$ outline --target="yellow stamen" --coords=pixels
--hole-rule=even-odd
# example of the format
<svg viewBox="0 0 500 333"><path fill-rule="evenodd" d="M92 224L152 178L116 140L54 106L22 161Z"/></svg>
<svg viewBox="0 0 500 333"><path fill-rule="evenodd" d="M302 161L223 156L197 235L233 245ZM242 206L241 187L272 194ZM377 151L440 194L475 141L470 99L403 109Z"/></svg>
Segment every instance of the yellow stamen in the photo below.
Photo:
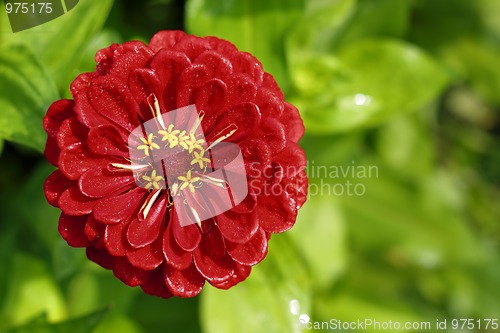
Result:
<svg viewBox="0 0 500 333"><path fill-rule="evenodd" d="M179 141L178 134L181 132L178 130L173 130L175 125L171 124L170 124L167 129L168 130L162 130L158 131L158 135L163 135L162 141L168 141L170 145L168 147L173 148L178 145Z"/></svg>
<svg viewBox="0 0 500 333"><path fill-rule="evenodd" d="M164 180L165 179L161 176L157 175L156 170L153 170L151 174L151 176L142 176L143 180L144 180L147 182L148 182L145 187L145 188L149 190L150 189L153 187L157 190L159 190L161 187L159 183L160 182Z"/></svg>
<svg viewBox="0 0 500 333"><path fill-rule="evenodd" d="M186 175L187 176L178 176L178 179L182 182L179 189L181 191L187 188L193 193L195 192L195 188L193 184L194 183L199 181L200 179L200 177L192 177L191 170L189 170Z"/></svg>
<svg viewBox="0 0 500 333"><path fill-rule="evenodd" d="M152 141L156 137L152 134L154 133L150 133L147 138L140 138L140 139L144 144L137 147L138 150L144 150L145 155L149 157L149 151L155 149L160 149L159 145Z"/></svg>
<svg viewBox="0 0 500 333"><path fill-rule="evenodd" d="M209 163L211 162L209 158L204 157L205 150L204 152L203 148L199 153L196 151L192 152L194 153L194 159L190 162L191 165L198 164L200 169L205 169L205 163Z"/></svg>

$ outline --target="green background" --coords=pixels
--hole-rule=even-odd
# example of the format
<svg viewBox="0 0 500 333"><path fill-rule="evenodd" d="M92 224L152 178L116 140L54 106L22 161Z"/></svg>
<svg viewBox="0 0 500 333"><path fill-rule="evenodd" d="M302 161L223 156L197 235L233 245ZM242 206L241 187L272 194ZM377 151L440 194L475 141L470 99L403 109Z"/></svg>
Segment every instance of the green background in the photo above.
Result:
<svg viewBox="0 0 500 333"><path fill-rule="evenodd" d="M204 332L208 333L259 332L301 332L297 325L299 314L306 314L314 321L371 319L398 322L431 322L448 319L448 332L495 332L492 328L453 330L450 321L455 318L500 318L500 204L500 2L496 0L162 0L141 1L82 0L72 11L46 24L15 34L11 31L3 4L0 10L0 332L122 332ZM41 185L53 169L41 156L46 138L41 121L50 103L69 95L69 84L79 73L94 70L94 52L113 43L136 39L148 41L155 32L165 29L181 29L197 35L215 35L229 40L258 57L284 90L286 98L300 109L307 131L301 143L310 163L311 194L292 231L272 237L268 257L254 269L247 281L225 292L207 285L197 298L160 300L123 285L111 274L85 259L84 250L71 248L57 234L58 210L46 204ZM379 173L371 177L312 174L320 168L375 167ZM339 194L348 181L364 191L363 195ZM297 312L290 309L292 299L301 305Z"/></svg>

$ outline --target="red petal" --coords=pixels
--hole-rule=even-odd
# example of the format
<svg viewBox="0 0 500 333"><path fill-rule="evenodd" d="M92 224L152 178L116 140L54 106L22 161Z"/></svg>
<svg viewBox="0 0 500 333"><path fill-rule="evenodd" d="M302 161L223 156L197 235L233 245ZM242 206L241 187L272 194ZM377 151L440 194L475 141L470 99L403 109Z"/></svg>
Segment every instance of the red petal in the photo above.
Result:
<svg viewBox="0 0 500 333"><path fill-rule="evenodd" d="M75 115L73 110L74 104L73 100L66 100L59 100L53 103L49 108L43 120L43 126L49 137L56 137L58 131L64 121L65 120Z"/></svg>
<svg viewBox="0 0 500 333"><path fill-rule="evenodd" d="M113 269L114 275L127 285L134 287L140 285L146 281L150 275L150 271L146 271L135 267L130 264L125 257L117 257L114 262Z"/></svg>
<svg viewBox="0 0 500 333"><path fill-rule="evenodd" d="M90 85L90 83L95 77L99 76L97 73L93 72L86 72L88 73L83 73L77 76L70 85L70 89L71 93L75 99L76 101L76 96L81 95L79 94L85 93Z"/></svg>
<svg viewBox="0 0 500 333"><path fill-rule="evenodd" d="M218 79L211 79L206 82L200 87L194 93L192 102L197 105L197 110L202 111L208 114L213 114L217 112L223 108L226 103L226 98L227 88L224 82Z"/></svg>
<svg viewBox="0 0 500 333"><path fill-rule="evenodd" d="M262 84L264 77L264 72L261 64L254 56L249 53L245 52L237 52L231 59L234 68L233 73L241 73L248 74L252 78L254 83L258 86Z"/></svg>
<svg viewBox="0 0 500 333"><path fill-rule="evenodd" d="M118 162L118 159L107 157L100 157L93 154L90 151L86 146L81 143L76 143L63 149L59 157L59 166L64 175L68 178L74 180L78 179L83 173L92 168L101 169L107 168L108 165L114 162Z"/></svg>
<svg viewBox="0 0 500 333"><path fill-rule="evenodd" d="M277 97L281 100L284 100L284 95L276 81L272 75L266 72L264 74L264 79L262 85L263 88L267 88L269 90Z"/></svg>
<svg viewBox="0 0 500 333"><path fill-rule="evenodd" d="M258 218L260 222L260 226L267 232L278 233L286 231L290 229L294 225L297 213L297 208L295 200L287 193L283 190L279 195L273 196L263 196L259 197L259 202L256 209Z"/></svg>
<svg viewBox="0 0 500 333"><path fill-rule="evenodd" d="M60 198L58 203L61 210L68 215L77 216L87 215L91 213L96 203L95 200L84 195L80 192L77 186L73 186L66 189L62 194Z"/></svg>
<svg viewBox="0 0 500 333"><path fill-rule="evenodd" d="M130 73L135 69L144 67L154 54L151 49L142 42L138 41L130 41L120 45L114 50L113 59L110 71L110 74L114 75L127 82Z"/></svg>
<svg viewBox="0 0 500 333"><path fill-rule="evenodd" d="M117 78L109 76L95 78L87 91L87 95L90 105L101 115L130 132L140 125L139 119L137 117L139 110L137 103L125 84Z"/></svg>
<svg viewBox="0 0 500 333"><path fill-rule="evenodd" d="M163 48L170 49L182 39L187 35L184 31L176 30L171 30L169 31L161 31L155 34L152 38L149 44L150 48L151 48L156 52Z"/></svg>
<svg viewBox="0 0 500 333"><path fill-rule="evenodd" d="M104 233L105 229L103 225L99 223L94 219L92 215L89 215L87 221L84 231L86 236L88 240L92 242L92 243L98 240Z"/></svg>
<svg viewBox="0 0 500 333"><path fill-rule="evenodd" d="M114 122L103 116L98 113L91 105L87 97L86 92L88 90L88 86L86 86L85 91L74 94L75 104L74 109L79 121L87 127L91 128L103 125L107 125L116 126ZM123 137L125 138L128 136L124 133ZM126 131L122 129L123 132L127 132Z"/></svg>
<svg viewBox="0 0 500 333"><path fill-rule="evenodd" d="M126 222L122 222L122 223L106 225L105 229L104 238L104 243L107 250L111 255L116 256L125 256L126 254L125 245L126 243L125 228L127 224Z"/></svg>
<svg viewBox="0 0 500 333"><path fill-rule="evenodd" d="M61 235L67 242L70 246L77 247L86 247L92 244L87 238L84 231L88 216L80 216L76 217L67 215L63 213L59 219L58 230Z"/></svg>
<svg viewBox="0 0 500 333"><path fill-rule="evenodd" d="M59 148L63 149L68 146L77 143L85 141L87 135L88 129L79 122L76 117L72 117L65 120L61 125L57 134L57 141Z"/></svg>
<svg viewBox="0 0 500 333"><path fill-rule="evenodd" d="M160 265L164 261L164 257L162 251L162 241L163 240L159 239L155 242L147 245L139 249L130 248L126 250L126 255L128 260L133 266L141 269L150 271L154 269Z"/></svg>
<svg viewBox="0 0 500 333"><path fill-rule="evenodd" d="M100 222L104 224L111 224L130 221L135 216L138 214L139 210L142 205L144 200L148 193L145 189L137 187L131 191L115 196L106 197L98 201L93 210L94 217Z"/></svg>
<svg viewBox="0 0 500 333"><path fill-rule="evenodd" d="M257 231L259 227L258 219L255 213L243 214L239 214L229 211L216 217L218 227L224 238L230 241L238 243L244 243L250 240Z"/></svg>
<svg viewBox="0 0 500 333"><path fill-rule="evenodd" d="M106 269L112 269L115 259L115 258L111 256L105 251L97 249L95 246L89 246L86 250L86 254L88 259L96 263Z"/></svg>
<svg viewBox="0 0 500 333"><path fill-rule="evenodd" d="M238 73L226 78L224 80L228 88L227 104L229 105L234 104L240 102L253 102L258 90L256 85L250 76L246 74L240 74Z"/></svg>
<svg viewBox="0 0 500 333"><path fill-rule="evenodd" d="M163 267L161 266L156 269L151 273L149 277L141 286L142 290L146 293L150 295L161 297L166 299L174 296L173 295L172 292L168 289L165 283L163 276Z"/></svg>
<svg viewBox="0 0 500 333"><path fill-rule="evenodd" d="M62 174L60 170L55 170L46 180L44 183L44 192L47 200L51 205L55 207L59 207L58 202L60 197L65 190L74 184L74 182L69 180Z"/></svg>
<svg viewBox="0 0 500 333"><path fill-rule="evenodd" d="M211 143L213 140L217 139L221 132L227 135L228 129L237 129L235 133L228 139L225 141L238 142L255 133L255 131L260 121L261 117L260 111L256 105L252 103L242 103L233 107L218 115L213 123L215 123L211 129L210 124L211 120L207 120L207 123L203 127L211 132L206 137L207 142Z"/></svg>
<svg viewBox="0 0 500 333"><path fill-rule="evenodd" d="M174 50L186 54L191 61L193 61L199 56L206 51L211 49L210 43L204 39L194 36L190 35L186 35L186 36L178 41L172 48Z"/></svg>
<svg viewBox="0 0 500 333"><path fill-rule="evenodd" d="M144 68L140 68L132 72L129 76L128 85L132 94L140 107L140 115L141 121L145 122L149 120L153 117L148 100L151 95L155 95L159 102L160 108L164 110L163 99L163 87L154 70Z"/></svg>
<svg viewBox="0 0 500 333"><path fill-rule="evenodd" d="M280 120L284 123L287 139L296 143L301 139L304 133L305 129L304 125L299 112L296 107L288 103L284 103L284 113Z"/></svg>
<svg viewBox="0 0 500 333"><path fill-rule="evenodd" d="M308 179L305 170L304 170L298 174L294 177L289 179L286 186L287 187L287 191L294 199L296 201L297 209L299 209L307 199L308 183Z"/></svg>
<svg viewBox="0 0 500 333"><path fill-rule="evenodd" d="M194 62L196 64L201 64L206 66L210 71L210 77L221 79L229 75L233 72L233 68L230 60L219 53L212 51L206 51L200 55Z"/></svg>
<svg viewBox="0 0 500 333"><path fill-rule="evenodd" d="M183 107L192 104L192 98L193 92L211 78L208 68L204 65L199 64L195 64L185 69L180 75L179 80L177 86L177 108Z"/></svg>
<svg viewBox="0 0 500 333"><path fill-rule="evenodd" d="M268 248L268 244L265 232L261 227L256 234L247 242L243 244L231 243L233 242L227 242L227 250L230 256L237 262L244 265L249 265L253 266L263 260L267 253Z"/></svg>
<svg viewBox="0 0 500 333"><path fill-rule="evenodd" d="M127 234L127 240L132 247L139 248L143 247L152 243L159 238L160 231L164 224L166 216L166 209L167 201L165 197L155 203L149 213L146 219L137 218L132 221L128 227Z"/></svg>
<svg viewBox="0 0 500 333"><path fill-rule="evenodd" d="M228 289L240 282L244 281L249 275L251 271L251 266L247 266L238 264L236 264L234 273L227 279L225 281L216 283L212 282L210 282L211 284L217 288L222 289Z"/></svg>
<svg viewBox="0 0 500 333"><path fill-rule="evenodd" d="M226 57L230 57L235 54L239 52L235 45L234 45L228 41L216 37L210 36L204 38L205 41L209 42L210 46L212 50L225 55Z"/></svg>
<svg viewBox="0 0 500 333"><path fill-rule="evenodd" d="M179 52L168 50L161 50L155 55L151 61L150 67L155 73L160 80L165 87L172 79L178 79L178 75L186 68L191 65L189 58L184 54Z"/></svg>
<svg viewBox="0 0 500 333"><path fill-rule="evenodd" d="M249 188L249 192L247 196L241 203L234 207L231 211L238 214L246 214L252 212L255 208L257 204L257 197L252 188L250 186Z"/></svg>
<svg viewBox="0 0 500 333"><path fill-rule="evenodd" d="M279 119L282 115L284 111L284 102L269 90L264 88L260 88L258 92L256 99L257 103L262 114L264 118L270 117ZM286 121L283 118L282 121Z"/></svg>
<svg viewBox="0 0 500 333"><path fill-rule="evenodd" d="M168 223L168 224L163 236L163 251L167 264L171 266L176 269L182 270L188 268L192 261L192 252L183 250L176 242L172 231L172 223Z"/></svg>
<svg viewBox="0 0 500 333"><path fill-rule="evenodd" d="M243 141L240 146L242 151L246 166L247 176L250 178L264 178L264 171L271 167L272 159L272 152L270 147L266 142L259 138L253 138Z"/></svg>
<svg viewBox="0 0 500 333"><path fill-rule="evenodd" d="M204 234L199 247L194 250L194 262L198 270L207 280L215 282L220 282L226 279L232 275L234 271L234 262L226 252L223 238L218 228L214 228L208 233Z"/></svg>
<svg viewBox="0 0 500 333"><path fill-rule="evenodd" d="M116 192L120 191L122 192L126 189L131 187L135 182L133 174L131 172L113 173L105 169L90 169L83 174L79 179L78 184L81 192L88 197L99 198L111 195Z"/></svg>
<svg viewBox="0 0 500 333"><path fill-rule="evenodd" d="M305 153L299 145L293 142L288 142L287 147L274 157L273 161L281 165L284 171L284 178L290 178L296 175L300 172L305 169L307 161L306 158Z"/></svg>
<svg viewBox="0 0 500 333"><path fill-rule="evenodd" d="M57 144L57 140L53 137L49 136L47 139L46 146L45 144L44 154L49 163L55 166L58 166L58 162L60 151L60 149Z"/></svg>
<svg viewBox="0 0 500 333"><path fill-rule="evenodd" d="M186 269L182 270L178 270L167 265L164 266L164 278L166 283L168 287L175 296L186 297L193 297L199 294L205 282L205 280L193 264Z"/></svg>
<svg viewBox="0 0 500 333"><path fill-rule="evenodd" d="M114 54L115 50L119 48L121 46L119 44L115 43L108 47L100 50L97 52L94 59L97 64L97 71L98 75L107 75L113 63L114 59Z"/></svg>
<svg viewBox="0 0 500 333"><path fill-rule="evenodd" d="M201 234L199 228L195 224L191 224L186 226L181 226L180 221L177 214L179 209L173 209L170 221L172 225L172 232L178 245L185 251L191 251L195 249L199 244L201 240ZM181 209L181 214L185 210ZM186 221L189 219L186 217Z"/></svg>
<svg viewBox="0 0 500 333"><path fill-rule="evenodd" d="M272 118L267 118L263 123L263 125L260 129L261 134L261 138L268 143L272 150L274 154L278 153L284 149L287 143L286 138L285 131L284 127L282 123L276 119Z"/></svg>
<svg viewBox="0 0 500 333"><path fill-rule="evenodd" d="M120 133L115 127L108 125L102 125L100 126L94 127L89 131L87 141L87 145L90 151L94 154L103 156L107 156L111 155L115 156L129 158L129 151L125 142L122 137Z"/></svg>

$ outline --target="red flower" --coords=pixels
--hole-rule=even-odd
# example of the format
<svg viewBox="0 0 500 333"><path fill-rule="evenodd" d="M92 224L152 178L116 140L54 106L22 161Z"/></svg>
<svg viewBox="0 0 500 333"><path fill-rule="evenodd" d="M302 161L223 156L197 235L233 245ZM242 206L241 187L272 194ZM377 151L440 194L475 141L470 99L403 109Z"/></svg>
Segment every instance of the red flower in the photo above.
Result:
<svg viewBox="0 0 500 333"><path fill-rule="evenodd" d="M284 101L283 94L271 75L263 71L261 64L250 54L238 51L231 43L213 37L199 38L177 31L163 31L154 36L149 45L137 41L113 45L96 53L96 72L80 74L71 85L73 100L59 100L51 105L44 120L44 127L48 135L45 153L48 160L58 168L45 181L45 193L49 203L62 209L58 230L70 246L86 248L89 259L108 269L129 286L140 286L147 293L167 298L172 296L191 297L198 294L206 281L219 288L227 289L245 279L253 266L264 259L271 234L285 231L293 227L297 212L306 199L307 184L304 153L297 143L305 131L297 108ZM244 200L227 209L221 209L216 217L204 218L200 211L221 204L210 188L221 188L228 193L232 190L229 184L207 174L217 163L221 168L230 162L226 154L216 162L216 153L209 151L223 142L237 144L245 167L227 173L244 175L246 182ZM195 105L201 123L194 124L203 134L162 121L171 111L190 105ZM157 128L148 132L144 126L148 121L156 122ZM181 224L184 213L194 222L190 224ZM177 149L176 154L165 157L172 149ZM173 180L167 182L167 173Z"/></svg>

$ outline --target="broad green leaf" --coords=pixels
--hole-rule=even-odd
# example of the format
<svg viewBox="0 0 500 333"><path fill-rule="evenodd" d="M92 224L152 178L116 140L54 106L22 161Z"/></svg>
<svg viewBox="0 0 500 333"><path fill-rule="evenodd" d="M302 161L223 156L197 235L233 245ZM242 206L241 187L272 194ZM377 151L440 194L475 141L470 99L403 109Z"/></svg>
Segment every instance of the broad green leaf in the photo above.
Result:
<svg viewBox="0 0 500 333"><path fill-rule="evenodd" d="M346 220L350 227L349 231L352 238L352 246L358 250L382 257L396 258L396 264L413 266L425 269L432 269L449 265L478 263L485 260L485 248L463 217L459 213L463 203L459 182L451 176L444 173L436 173L428 176L426 180L399 179L396 172L389 173L389 169L380 166L379 177L353 179L353 182L362 184L366 190L363 196L341 197Z"/></svg>
<svg viewBox="0 0 500 333"><path fill-rule="evenodd" d="M19 232L19 225L12 223L8 223L11 221L3 214L0 224L0 300L0 309L4 309L9 291L12 268L13 260L12 252L16 244L17 233ZM0 311L0 326L9 320L10 314L6 313L6 311Z"/></svg>
<svg viewBox="0 0 500 333"><path fill-rule="evenodd" d="M317 132L342 132L368 126L377 125L398 114L414 111L432 101L443 88L447 81L447 76L439 65L419 48L400 41L384 40L376 39L353 43L339 51L337 57L328 56L331 63L337 63L333 69L318 62L313 70L319 71L322 66L330 75L330 81L322 80L317 84L323 84L313 90L318 94L310 97L297 95L293 100L301 111L308 129ZM305 67L301 70L305 72L310 69Z"/></svg>
<svg viewBox="0 0 500 333"><path fill-rule="evenodd" d="M82 51L90 40L102 27L107 17L114 0L103 0L99 1L85 0L81 0L75 8L60 17L54 20L30 29L15 33L7 33L10 28L6 29L6 23L0 26L0 31L3 32L0 38L0 45L13 44L22 44L27 46L37 55L37 59L46 67L50 77L53 79L60 91L66 90L73 78L73 70L80 60L82 56Z"/></svg>
<svg viewBox="0 0 500 333"><path fill-rule="evenodd" d="M44 183L47 177L53 172L55 168L47 162L42 162L34 168L32 172L23 179L18 180L19 189L8 199L12 212L16 214L16 219L25 222L26 228L32 231L37 238L45 247L49 251L53 249L60 236L57 230L57 225L60 213L60 210L49 205L44 195L43 188ZM26 209L29 205L30 209Z"/></svg>
<svg viewBox="0 0 500 333"><path fill-rule="evenodd" d="M52 80L34 54L25 46L0 47L0 136L7 140L23 144L42 151L46 140L46 135L42 126L42 119L47 109L53 101L58 98L58 93Z"/></svg>
<svg viewBox="0 0 500 333"><path fill-rule="evenodd" d="M376 37L403 37L407 31L410 12L410 0L358 0L356 4L355 9L349 19L341 28L339 34L338 39L331 42L332 46L339 49L351 42L365 38Z"/></svg>
<svg viewBox="0 0 500 333"><path fill-rule="evenodd" d="M419 112L412 114L405 114L394 118L386 123L378 129L376 139L376 149L382 158L390 167L395 169L399 172L416 177L428 177L433 172L437 157L436 144L436 139L434 133L434 126L429 124L428 113ZM418 159L414 158L418 155Z"/></svg>
<svg viewBox="0 0 500 333"><path fill-rule="evenodd" d="M199 310L200 297L196 297L190 299L172 298L168 300L140 293L137 298L131 311L128 311L129 318L140 325L147 332L163 332L167 326L171 332L193 333L197 333L201 332L199 317L200 309ZM168 316L158 315L159 308L162 313L168 314Z"/></svg>
<svg viewBox="0 0 500 333"><path fill-rule="evenodd" d="M267 333L300 332L299 324L299 314L306 314L310 312L310 288L309 279L302 264L300 256L286 235L273 235L270 245L269 254L263 262L253 268L251 273L247 280L226 291L207 286L202 295L201 311L202 327L205 333L231 333L235 332L248 333L260 332L264 329Z"/></svg>
<svg viewBox="0 0 500 333"><path fill-rule="evenodd" d="M314 288L329 287L335 280L345 269L347 251L345 242L346 232L344 224L344 220L339 205L335 202L334 198L323 194L321 184L310 183L309 188L309 197L307 202L300 210L296 224L288 234L295 243L297 248L303 255L312 274L313 280Z"/></svg>
<svg viewBox="0 0 500 333"><path fill-rule="evenodd" d="M318 302L318 316L324 321L329 321L334 318L334 322L330 322L332 331L346 331L345 327L333 325L342 325L337 321L346 322L356 322L360 321L364 323L368 320L367 324L352 331L377 332L415 332L415 330L404 329L404 324L408 322L413 323L421 323L427 319L417 314L410 308L401 306L403 304L392 305L382 304L374 302L367 297L344 293L346 294L334 295L329 298L324 298ZM393 322L393 328L387 327L381 328L382 323L388 323ZM436 326L432 326L428 329L416 330L421 332L430 331ZM395 323L399 323L401 325L400 329L394 329ZM379 323L380 327L375 326L374 321ZM432 324L434 325L436 318L432 318ZM322 321L315 318L313 317L313 321Z"/></svg>
<svg viewBox="0 0 500 333"><path fill-rule="evenodd" d="M307 53L311 54L327 52L332 49L332 46L342 32L342 27L346 25L357 8L356 0L343 0L325 1L318 0L308 2L307 10L296 25L291 30L287 37L286 45L287 47L287 56L292 66L295 58Z"/></svg>
<svg viewBox="0 0 500 333"><path fill-rule="evenodd" d="M468 80L473 90L486 101L495 105L500 105L500 98L498 92L500 89L500 48L497 44L486 42L477 38L464 38L454 43L449 44L447 47L442 49L441 54L442 58L448 66L461 76Z"/></svg>
<svg viewBox="0 0 500 333"><path fill-rule="evenodd" d="M26 325L4 330L0 330L1 333L69 333L67 332L76 333L91 333L107 313L109 309L103 309L87 315L62 322L54 323L30 323ZM131 332L135 333L140 331L133 331L129 330L124 332Z"/></svg>
<svg viewBox="0 0 500 333"><path fill-rule="evenodd" d="M222 2L215 0L188 0L186 11L186 20L187 30L191 33L202 36L213 35L231 41L241 50L249 52L256 56L262 63L265 70L273 75L284 91L288 86L288 80L285 67L284 52L284 37L300 16L304 6L304 0L290 0L286 1L276 0L231 0Z"/></svg>
<svg viewBox="0 0 500 333"><path fill-rule="evenodd" d="M129 333L140 333L144 331L140 327L127 316L122 314L114 313L105 317L99 324L96 329L91 332L94 333L108 333L112 332Z"/></svg>
<svg viewBox="0 0 500 333"><path fill-rule="evenodd" d="M43 312L46 312L48 320L53 321L58 321L66 318L66 306L63 297L59 288L50 274L45 264L37 258L25 254L17 253L13 253L13 259L12 268L10 272L10 278L8 291L5 302L1 310L6 320L2 325L18 325Z"/></svg>
<svg viewBox="0 0 500 333"><path fill-rule="evenodd" d="M90 274L89 272L81 272L75 276L70 280L66 294L69 315L72 317L80 316L86 314L99 307L99 287L98 282L94 274Z"/></svg>

